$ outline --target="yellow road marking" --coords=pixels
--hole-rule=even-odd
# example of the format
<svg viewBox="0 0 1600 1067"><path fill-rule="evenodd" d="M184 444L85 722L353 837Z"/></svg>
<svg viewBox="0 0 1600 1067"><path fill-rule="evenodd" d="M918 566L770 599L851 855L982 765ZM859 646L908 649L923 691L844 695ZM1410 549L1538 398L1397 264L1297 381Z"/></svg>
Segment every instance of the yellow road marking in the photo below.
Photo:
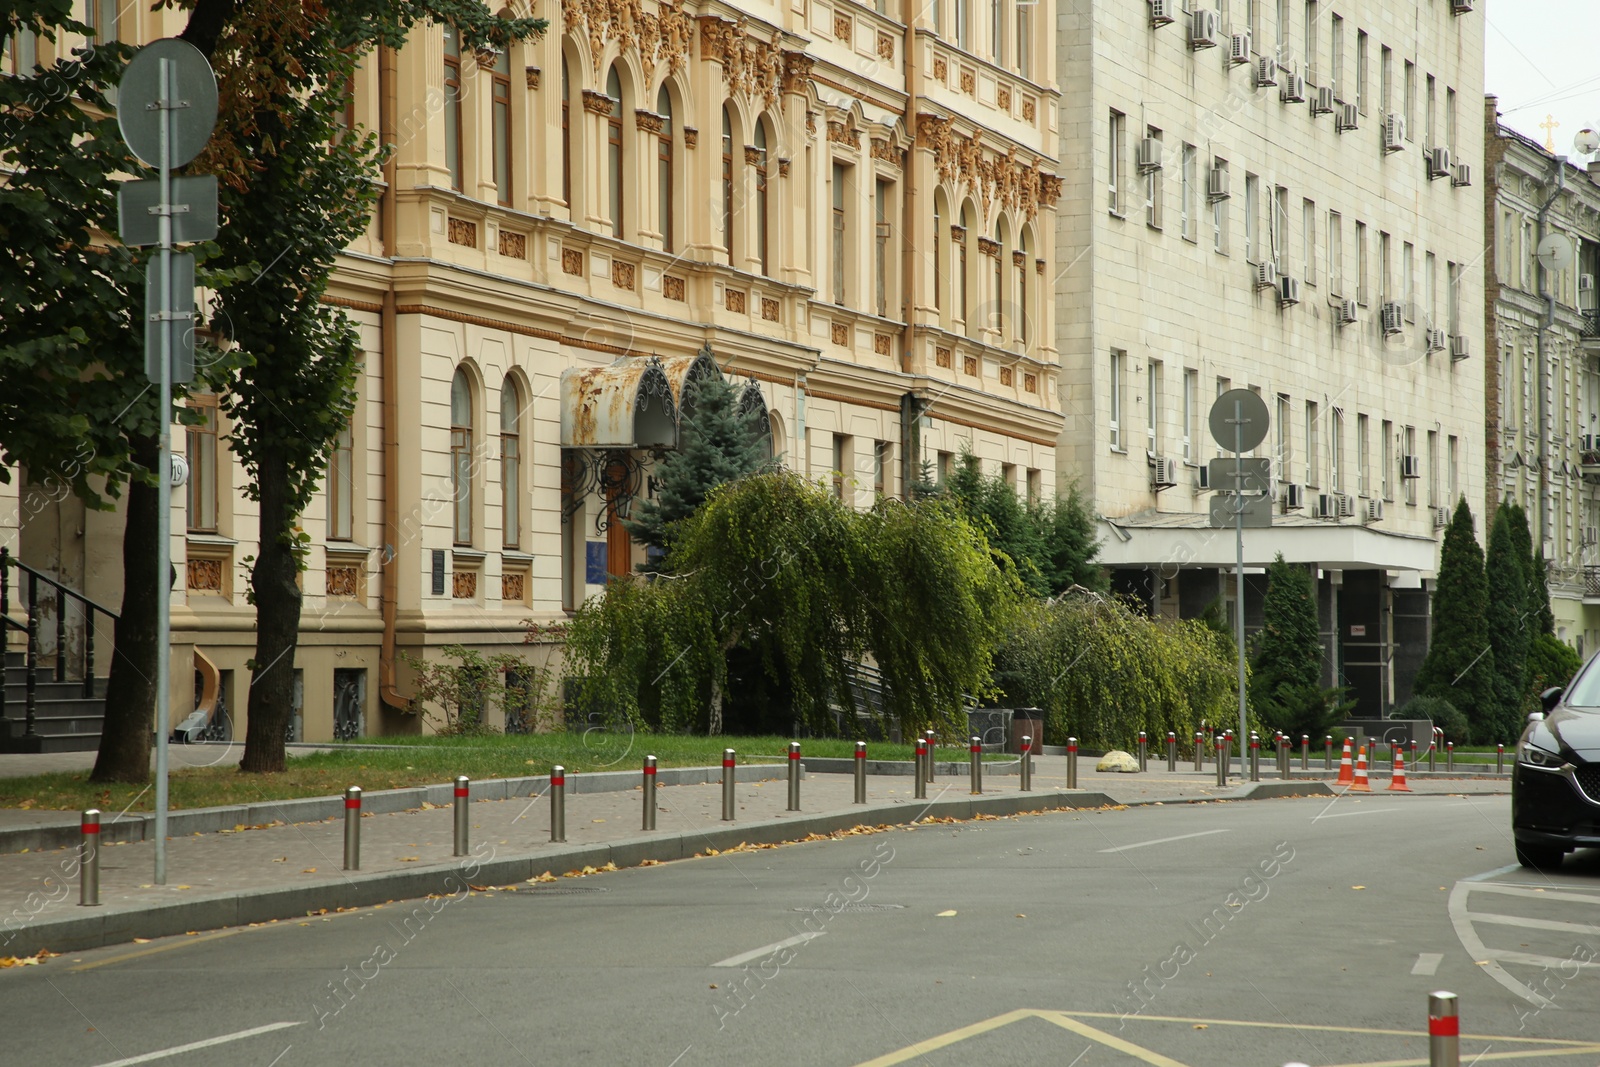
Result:
<svg viewBox="0 0 1600 1067"><path fill-rule="evenodd" d="M1073 1019L1067 1013L1047 1012L1039 1015L1066 1029L1090 1040L1140 1060L1154 1067L1187 1067L1178 1061L1147 1049Z"/></svg>
<svg viewBox="0 0 1600 1067"><path fill-rule="evenodd" d="M856 1067L891 1067L978 1035L994 1030L1025 1018L1037 1017L1044 1013L1031 1009L1019 1009L929 1038L907 1047L861 1063Z"/></svg>
<svg viewBox="0 0 1600 1067"><path fill-rule="evenodd" d="M72 972L80 972L186 947L203 942L211 941L241 933L248 928L232 928L194 937L183 937L166 943L149 947L91 962L71 966L67 969Z"/></svg>
<svg viewBox="0 0 1600 1067"><path fill-rule="evenodd" d="M1179 1017L1139 1014L1129 1014L1125 1017L1131 1021L1164 1022L1273 1029L1310 1030L1323 1032L1346 1033L1381 1036L1426 1037L1422 1030L1403 1030L1312 1024L1261 1022L1195 1017ZM1580 1051L1589 1051L1594 1042L1568 1039L1544 1039L1521 1036L1462 1034L1461 1040L1564 1046L1581 1046ZM1123 1015L1118 1013L1079 1011L1061 1011L1062 1015L1079 1018L1122 1019Z"/></svg>
<svg viewBox="0 0 1600 1067"><path fill-rule="evenodd" d="M1556 1049L1544 1048L1529 1050L1492 1053L1486 1052L1472 1057L1471 1062L1474 1064L1486 1061L1512 1060L1525 1058L1588 1054L1600 1052L1600 1045L1589 1045L1583 1047ZM1339 1065L1339 1067L1429 1067L1431 1061L1427 1058L1398 1060Z"/></svg>

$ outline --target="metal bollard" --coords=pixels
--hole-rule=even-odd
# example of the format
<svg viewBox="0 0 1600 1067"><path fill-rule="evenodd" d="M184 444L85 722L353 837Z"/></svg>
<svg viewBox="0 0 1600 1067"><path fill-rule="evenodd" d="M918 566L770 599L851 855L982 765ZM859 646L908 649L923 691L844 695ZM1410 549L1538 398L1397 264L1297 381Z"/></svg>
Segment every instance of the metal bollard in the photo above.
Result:
<svg viewBox="0 0 1600 1067"><path fill-rule="evenodd" d="M1203 771L1204 739L1204 734L1200 731L1196 731L1194 738L1194 752L1195 772Z"/></svg>
<svg viewBox="0 0 1600 1067"><path fill-rule="evenodd" d="M1215 744L1217 786L1226 786L1229 757L1224 752L1225 739L1222 735L1218 735Z"/></svg>
<svg viewBox="0 0 1600 1067"><path fill-rule="evenodd" d="M1176 772L1177 756L1177 740L1174 732L1169 731L1167 743L1168 749L1168 772Z"/></svg>
<svg viewBox="0 0 1600 1067"><path fill-rule="evenodd" d="M1031 791L1031 778L1032 768L1031 735L1024 735L1021 740L1021 761L1020 768L1021 790L1025 792Z"/></svg>
<svg viewBox="0 0 1600 1067"><path fill-rule="evenodd" d="M1453 770L1453 742L1446 742L1446 768L1447 772Z"/></svg>
<svg viewBox="0 0 1600 1067"><path fill-rule="evenodd" d="M914 780L914 798L919 799L925 799L927 795L927 781L925 775L926 764L930 758L926 736L918 736L917 741Z"/></svg>
<svg viewBox="0 0 1600 1067"><path fill-rule="evenodd" d="M462 856L468 853L469 827L468 823L469 811L468 807L470 784L468 776L457 776L454 783L454 856Z"/></svg>
<svg viewBox="0 0 1600 1067"><path fill-rule="evenodd" d="M1497 744L1496 774L1504 773L1504 760L1505 746L1502 744Z"/></svg>
<svg viewBox="0 0 1600 1067"><path fill-rule="evenodd" d="M722 803L722 821L733 821L735 817L735 792L736 754L734 749L727 748L723 749Z"/></svg>
<svg viewBox="0 0 1600 1067"><path fill-rule="evenodd" d="M99 906L99 865L100 811L92 808L84 811L81 818L80 906Z"/></svg>
<svg viewBox="0 0 1600 1067"><path fill-rule="evenodd" d="M935 731L929 729L926 733L927 755L925 766L925 781L930 784L935 781L936 739Z"/></svg>
<svg viewBox="0 0 1600 1067"><path fill-rule="evenodd" d="M1303 734L1301 740L1301 770L1309 770L1309 735Z"/></svg>
<svg viewBox="0 0 1600 1067"><path fill-rule="evenodd" d="M1436 754L1439 740L1442 736L1442 729L1434 726L1430 742L1430 746L1427 753L1430 773L1436 771Z"/></svg>
<svg viewBox="0 0 1600 1067"><path fill-rule="evenodd" d="M1147 764L1148 744L1146 732L1142 730L1138 732L1137 745L1137 755L1140 773L1147 771Z"/></svg>
<svg viewBox="0 0 1600 1067"><path fill-rule="evenodd" d="M982 747L980 737L973 735L970 740L971 793L975 795L982 793L982 771L981 767Z"/></svg>
<svg viewBox="0 0 1600 1067"><path fill-rule="evenodd" d="M1078 742L1076 737L1069 736L1067 740L1067 756L1066 789L1076 789L1078 780Z"/></svg>
<svg viewBox="0 0 1600 1067"><path fill-rule="evenodd" d="M1334 743L1331 735L1325 735L1325 751L1324 770L1332 770L1332 756Z"/></svg>
<svg viewBox="0 0 1600 1067"><path fill-rule="evenodd" d="M1428 1005L1429 1067L1459 1067L1459 1004L1456 994L1444 991L1436 991L1429 994Z"/></svg>
<svg viewBox="0 0 1600 1067"><path fill-rule="evenodd" d="M566 842L565 825L565 767L558 764L552 767L549 790L551 801L550 840L555 843L562 843Z"/></svg>
<svg viewBox="0 0 1600 1067"><path fill-rule="evenodd" d="M347 788L344 801L346 818L344 832L344 870L359 870L360 843L361 789L358 785Z"/></svg>
<svg viewBox="0 0 1600 1067"><path fill-rule="evenodd" d="M801 755L801 744L797 742L790 742L788 753L788 811L800 811ZM920 773L920 762L917 769Z"/></svg>
<svg viewBox="0 0 1600 1067"><path fill-rule="evenodd" d="M1292 760L1289 737L1286 733L1280 736L1278 758L1280 778L1286 779L1290 778Z"/></svg>
<svg viewBox="0 0 1600 1067"><path fill-rule="evenodd" d="M866 742L858 740L855 744L854 763L854 804L866 804Z"/></svg>
<svg viewBox="0 0 1600 1067"><path fill-rule="evenodd" d="M646 755L643 769L643 794L642 831L652 831L656 829L657 804L656 788L657 778L657 758L653 755ZM793 774L791 769L791 780Z"/></svg>
<svg viewBox="0 0 1600 1067"><path fill-rule="evenodd" d="M1256 733L1252 731L1249 741L1249 781L1260 782L1259 767L1259 739Z"/></svg>

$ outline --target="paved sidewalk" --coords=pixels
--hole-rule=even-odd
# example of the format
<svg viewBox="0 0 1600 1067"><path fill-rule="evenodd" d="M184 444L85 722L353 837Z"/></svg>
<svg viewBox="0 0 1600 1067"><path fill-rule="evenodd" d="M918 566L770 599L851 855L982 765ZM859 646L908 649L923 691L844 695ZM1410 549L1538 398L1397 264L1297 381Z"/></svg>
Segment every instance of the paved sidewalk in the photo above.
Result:
<svg viewBox="0 0 1600 1067"><path fill-rule="evenodd" d="M1333 793L1322 781L1278 782L1216 786L1215 771L1166 773L1164 762L1143 775L1100 774L1087 759L1080 762L1080 790L1065 790L1066 758L1036 757L1032 793L1022 793L1014 762L1009 768L985 766L984 795L972 796L968 774L941 774L924 800L917 800L909 773L869 775L866 806L854 805L851 774L807 773L802 785L802 812L786 812L787 785L784 779L745 780L745 775L782 774L784 769L744 767L736 786L736 821L721 820L720 768L676 773L702 782L659 787L656 831L641 832L643 795L639 785L603 792L566 791L566 844L550 842L550 797L538 779L510 799L480 800L471 804L471 855L453 857L453 813L445 803L384 814L368 812L361 821L361 870L343 872L343 816L306 822L257 822L169 839L167 886L153 886L154 842L105 843L101 851L101 907L79 907L76 847L0 855L0 957L89 947L398 900L465 893L474 885L521 883L540 874L673 860L740 845L796 840L862 825L905 824L921 817L964 818L1039 810ZM1412 779L1418 793L1505 792L1506 782ZM73 813L27 813L34 816L77 821ZM252 805L251 819L270 814L271 805Z"/></svg>

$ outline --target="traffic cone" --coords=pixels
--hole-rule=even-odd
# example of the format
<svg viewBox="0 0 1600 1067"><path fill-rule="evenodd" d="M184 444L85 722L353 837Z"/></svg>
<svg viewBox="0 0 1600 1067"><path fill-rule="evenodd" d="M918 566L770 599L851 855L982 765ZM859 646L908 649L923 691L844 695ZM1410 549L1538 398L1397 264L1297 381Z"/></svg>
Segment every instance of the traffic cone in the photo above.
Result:
<svg viewBox="0 0 1600 1067"><path fill-rule="evenodd" d="M1404 755L1397 744L1395 751L1394 767L1391 781L1386 791L1397 792L1413 792L1407 784L1404 759Z"/></svg>
<svg viewBox="0 0 1600 1067"><path fill-rule="evenodd" d="M1358 750L1357 759L1353 780L1348 791L1361 792L1371 792L1368 777L1366 748L1363 744Z"/></svg>
<svg viewBox="0 0 1600 1067"><path fill-rule="evenodd" d="M1348 785L1353 783L1354 779L1353 773L1351 740L1346 737L1343 747L1338 776L1336 784Z"/></svg>

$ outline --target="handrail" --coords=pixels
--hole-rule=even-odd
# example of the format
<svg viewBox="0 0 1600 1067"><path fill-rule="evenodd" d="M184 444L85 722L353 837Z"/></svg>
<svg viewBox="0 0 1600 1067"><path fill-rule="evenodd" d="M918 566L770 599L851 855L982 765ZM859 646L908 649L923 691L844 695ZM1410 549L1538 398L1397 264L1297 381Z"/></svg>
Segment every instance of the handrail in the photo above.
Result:
<svg viewBox="0 0 1600 1067"><path fill-rule="evenodd" d="M27 634L26 663L25 737L39 737L36 729L39 634L38 586L41 581L57 590L55 681L66 682L66 615L63 601L68 597L81 603L86 623L84 633L83 696L93 698L95 677L95 611L115 621L120 618L117 613L68 587L58 580L12 557L9 547L0 547L0 633L9 628L23 631ZM13 566L27 578L25 623L10 619L10 570ZM0 709L4 708L6 683L4 670L0 668ZM5 643L0 640L0 652Z"/></svg>
<svg viewBox="0 0 1600 1067"><path fill-rule="evenodd" d="M13 566L53 587L62 593L115 620L120 618L119 614L65 585L48 574L11 557L9 548L0 547L0 571L7 565Z"/></svg>

